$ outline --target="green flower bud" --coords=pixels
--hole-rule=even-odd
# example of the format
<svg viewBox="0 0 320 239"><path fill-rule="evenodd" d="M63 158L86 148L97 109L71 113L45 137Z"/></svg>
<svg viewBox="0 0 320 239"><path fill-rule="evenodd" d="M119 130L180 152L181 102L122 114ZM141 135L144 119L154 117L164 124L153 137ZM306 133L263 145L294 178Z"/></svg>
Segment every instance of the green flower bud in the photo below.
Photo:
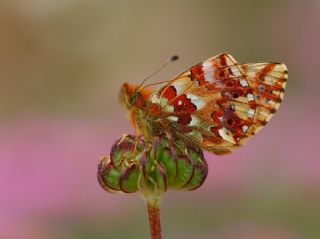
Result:
<svg viewBox="0 0 320 239"><path fill-rule="evenodd" d="M169 139L163 136L155 138L152 144L144 142L141 138L128 135L124 135L121 139L117 140L112 147L111 152L109 157L104 157L100 162L98 169L98 179L102 187L109 192L119 192L132 193L138 191L142 193L145 198L153 197L158 198L168 189L183 190L195 190L203 184L208 172L208 167L202 151L185 145L182 141Z"/></svg>
<svg viewBox="0 0 320 239"><path fill-rule="evenodd" d="M98 180L101 186L106 190L112 192L121 192L132 193L138 191L137 182L138 178L140 174L139 169L139 163L136 163L139 161L142 154L147 146L144 142L138 138L128 135L124 135L121 139L117 140L112 146L110 156L102 158L99 164L98 169Z"/></svg>

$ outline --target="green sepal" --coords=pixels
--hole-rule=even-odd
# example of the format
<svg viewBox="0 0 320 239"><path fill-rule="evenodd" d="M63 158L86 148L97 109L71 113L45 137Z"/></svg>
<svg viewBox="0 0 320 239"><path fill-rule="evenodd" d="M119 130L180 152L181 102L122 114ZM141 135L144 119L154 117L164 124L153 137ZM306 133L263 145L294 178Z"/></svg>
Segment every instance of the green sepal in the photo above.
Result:
<svg viewBox="0 0 320 239"><path fill-rule="evenodd" d="M120 173L113 165L108 158L105 158L101 160L99 167L98 180L100 184L105 190L113 192L116 191L120 191L119 178L120 180Z"/></svg>
<svg viewBox="0 0 320 239"><path fill-rule="evenodd" d="M171 188L179 189L184 187L190 180L193 175L194 171L194 169L190 160L190 159L185 156L179 156L179 158L177 160L177 175L173 184L169 186L173 187Z"/></svg>
<svg viewBox="0 0 320 239"><path fill-rule="evenodd" d="M177 175L177 169L178 169L177 165L177 161L175 157L174 158L169 148L161 148L158 150L162 152L161 157L158 157L159 162L166 170L168 186L170 189L175 183L175 182Z"/></svg>
<svg viewBox="0 0 320 239"><path fill-rule="evenodd" d="M155 160L155 153L156 152L152 151L151 152L147 152L145 157L142 157L140 163L141 176L139 179L140 190L143 195L148 197L150 195L157 195L161 196L167 189L167 177L165 169Z"/></svg>
<svg viewBox="0 0 320 239"><path fill-rule="evenodd" d="M135 165L131 165L133 166L129 167L123 171L120 177L120 187L123 192L130 193L136 192L138 189L137 181L138 181L139 176L140 172L138 167Z"/></svg>

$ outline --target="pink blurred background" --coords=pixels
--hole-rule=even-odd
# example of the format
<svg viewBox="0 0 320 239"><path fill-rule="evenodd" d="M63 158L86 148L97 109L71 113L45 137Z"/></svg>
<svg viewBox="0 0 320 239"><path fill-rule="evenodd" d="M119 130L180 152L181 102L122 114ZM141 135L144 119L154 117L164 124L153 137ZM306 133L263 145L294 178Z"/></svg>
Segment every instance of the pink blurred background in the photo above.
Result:
<svg viewBox="0 0 320 239"><path fill-rule="evenodd" d="M285 99L279 111L267 126L244 147L229 156L219 157L207 154L210 170L205 184L198 190L191 193L168 191L161 208L164 238L267 239L307 239L320 238L320 167L318 143L320 113L318 96L320 87L319 79L320 5L319 0L295 1L284 0L258 1L161 1L37 0L6 0L0 2L0 224L0 239L64 239L147 238L149 233L145 208L139 195L115 195L104 192L97 183L96 174L98 161L101 156L108 153L112 143L125 132L133 133L123 110L118 103L117 95L120 84L125 81L136 83L151 72L172 54L179 54L182 59L168 67L155 77L153 81L171 78L195 63L222 52L229 52L240 62L271 61L284 62L289 68L289 79Z"/></svg>

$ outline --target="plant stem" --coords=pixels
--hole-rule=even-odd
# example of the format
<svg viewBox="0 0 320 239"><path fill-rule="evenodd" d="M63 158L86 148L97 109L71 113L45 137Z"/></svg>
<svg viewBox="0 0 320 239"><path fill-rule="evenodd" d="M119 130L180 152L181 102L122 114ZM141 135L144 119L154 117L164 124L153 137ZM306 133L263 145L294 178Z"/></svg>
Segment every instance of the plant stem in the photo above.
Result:
<svg viewBox="0 0 320 239"><path fill-rule="evenodd" d="M162 239L161 231L160 214L160 202L157 200L146 200L146 206L147 206L149 222L151 239Z"/></svg>

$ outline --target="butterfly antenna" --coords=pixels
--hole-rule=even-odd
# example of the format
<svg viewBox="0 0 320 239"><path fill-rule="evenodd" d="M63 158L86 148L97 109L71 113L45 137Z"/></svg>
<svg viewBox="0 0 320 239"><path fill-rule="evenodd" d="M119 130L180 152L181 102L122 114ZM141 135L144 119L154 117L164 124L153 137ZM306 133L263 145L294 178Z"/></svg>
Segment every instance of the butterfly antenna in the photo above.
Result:
<svg viewBox="0 0 320 239"><path fill-rule="evenodd" d="M150 78L155 75L159 72L169 63L175 61L179 59L179 56L178 55L174 55L170 57L169 57L162 66L161 66L151 74L144 79L137 89L140 89L145 82Z"/></svg>

